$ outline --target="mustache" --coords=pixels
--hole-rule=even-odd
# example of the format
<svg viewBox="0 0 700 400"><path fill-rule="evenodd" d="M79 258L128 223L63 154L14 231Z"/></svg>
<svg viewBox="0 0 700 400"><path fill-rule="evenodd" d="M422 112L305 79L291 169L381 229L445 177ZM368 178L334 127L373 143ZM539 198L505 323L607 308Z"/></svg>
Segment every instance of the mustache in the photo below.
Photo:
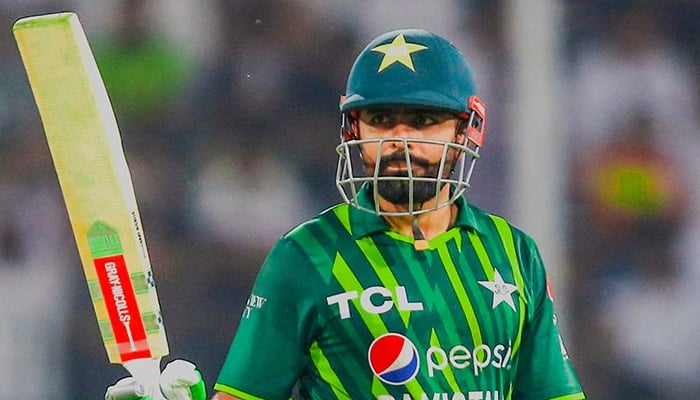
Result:
<svg viewBox="0 0 700 400"><path fill-rule="evenodd" d="M406 162L408 155L409 165L412 166L418 166L426 169L433 165L426 159L408 154L404 151L398 151L384 156L379 159L379 164L382 169L389 166L392 162Z"/></svg>

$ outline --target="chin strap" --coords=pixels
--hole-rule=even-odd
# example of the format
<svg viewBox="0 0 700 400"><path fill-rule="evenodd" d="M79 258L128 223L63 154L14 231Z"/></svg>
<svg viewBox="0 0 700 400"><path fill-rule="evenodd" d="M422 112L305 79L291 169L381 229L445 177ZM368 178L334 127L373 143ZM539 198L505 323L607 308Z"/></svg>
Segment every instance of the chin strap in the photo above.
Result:
<svg viewBox="0 0 700 400"><path fill-rule="evenodd" d="M414 248L420 251L427 250L429 247L428 241L426 240L424 235L420 229L418 222L418 216L414 215L412 222L412 228L414 239Z"/></svg>

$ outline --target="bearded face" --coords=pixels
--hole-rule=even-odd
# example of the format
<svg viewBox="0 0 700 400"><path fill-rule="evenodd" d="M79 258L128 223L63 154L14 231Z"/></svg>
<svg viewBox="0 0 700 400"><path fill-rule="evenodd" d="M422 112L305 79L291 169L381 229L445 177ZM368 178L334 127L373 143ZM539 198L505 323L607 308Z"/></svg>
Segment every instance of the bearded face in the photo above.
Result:
<svg viewBox="0 0 700 400"><path fill-rule="evenodd" d="M365 163L366 172L368 176L372 176L376 173L376 183L378 192L382 198L396 205L407 205L411 203L419 205L434 198L444 186L448 177L454 168L458 156L454 149L446 149L445 158L441 157L436 163L424 158L408 154L404 151L397 151L379 158L377 169L377 163ZM443 144L435 144L432 146L447 146Z"/></svg>
<svg viewBox="0 0 700 400"><path fill-rule="evenodd" d="M478 146L475 142L467 143L467 127L471 122L450 112L411 106L388 106L363 109L346 117L343 127L343 140L337 148L339 160L336 176L336 184L345 201L361 209L373 212L379 215L396 216L421 214L450 204L466 190L474 163L478 157ZM359 203L358 194L363 184L368 184L374 196L373 208L367 208ZM356 175L356 170L363 170L364 176Z"/></svg>

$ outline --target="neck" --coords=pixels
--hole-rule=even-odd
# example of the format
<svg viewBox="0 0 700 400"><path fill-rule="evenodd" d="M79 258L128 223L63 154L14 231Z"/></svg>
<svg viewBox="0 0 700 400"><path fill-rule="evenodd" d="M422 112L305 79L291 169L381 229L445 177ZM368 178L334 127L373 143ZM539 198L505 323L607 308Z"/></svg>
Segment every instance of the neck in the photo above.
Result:
<svg viewBox="0 0 700 400"><path fill-rule="evenodd" d="M414 236L413 227L414 218L417 218L418 227L427 241L445 232L454 224L457 214L457 209L456 205L452 204L426 213L415 216L386 216L384 217L390 226L392 230L401 234L412 237Z"/></svg>
<svg viewBox="0 0 700 400"><path fill-rule="evenodd" d="M416 238L415 233L421 234L425 240L429 240L445 232L454 224L457 214L457 207L453 204L414 216L409 215L403 216L384 216L393 231L397 232L404 235ZM447 202L450 194L448 185L445 185L441 190L438 196L422 204L422 209L434 208L437 204ZM378 199L381 209L387 211L408 211L407 207L391 203L381 197ZM421 232L415 232L416 228Z"/></svg>

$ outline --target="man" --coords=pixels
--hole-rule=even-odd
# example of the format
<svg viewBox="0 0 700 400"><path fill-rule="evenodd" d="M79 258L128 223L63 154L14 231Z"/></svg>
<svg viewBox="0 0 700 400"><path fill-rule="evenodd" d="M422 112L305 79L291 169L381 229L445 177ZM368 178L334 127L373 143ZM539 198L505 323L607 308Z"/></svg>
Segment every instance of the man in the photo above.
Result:
<svg viewBox="0 0 700 400"><path fill-rule="evenodd" d="M455 47L444 39L426 31L409 29L385 33L369 43L354 62L340 107L344 118L336 183L345 202L331 208L284 235L272 249L260 271L227 358L214 387L214 399L329 399L489 399L575 400L585 398L560 337L541 259L533 240L504 220L466 203L464 196L484 136L485 107L476 95L469 66ZM187 386L198 381L193 364L181 365L190 379L172 379L174 367L165 371L164 388L166 392L178 381L184 397L167 397L171 400L188 399Z"/></svg>

